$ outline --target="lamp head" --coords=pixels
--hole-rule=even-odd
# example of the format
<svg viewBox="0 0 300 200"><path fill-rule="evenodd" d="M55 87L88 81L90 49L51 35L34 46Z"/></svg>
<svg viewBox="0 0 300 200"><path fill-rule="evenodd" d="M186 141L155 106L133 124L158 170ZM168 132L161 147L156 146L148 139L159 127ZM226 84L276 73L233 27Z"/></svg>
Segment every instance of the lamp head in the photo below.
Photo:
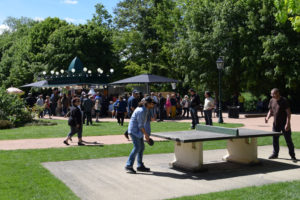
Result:
<svg viewBox="0 0 300 200"><path fill-rule="evenodd" d="M217 69L222 70L224 67L224 61L222 57L219 57L216 62L217 68Z"/></svg>

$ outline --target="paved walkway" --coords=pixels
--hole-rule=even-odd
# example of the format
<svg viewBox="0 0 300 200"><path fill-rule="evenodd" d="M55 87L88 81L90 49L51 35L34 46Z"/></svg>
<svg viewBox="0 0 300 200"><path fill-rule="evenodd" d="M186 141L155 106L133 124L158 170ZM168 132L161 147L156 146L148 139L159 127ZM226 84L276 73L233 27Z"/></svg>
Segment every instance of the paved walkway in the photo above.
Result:
<svg viewBox="0 0 300 200"><path fill-rule="evenodd" d="M7 140L0 140L0 150L5 150L28 149L54 148L68 147L77 145L77 139L74 137L73 143L69 146L64 145L62 142L65 138L55 138L33 139L29 139ZM226 112L224 115L224 123L241 123L245 125L244 128L269 131L272 129L272 118L268 125L264 123L264 117L254 118L246 118L242 114L239 119L228 118ZM89 144L90 145L99 145L99 144L104 145L115 144L132 143L126 139L123 135L111 135L109 136L88 136L83 138L84 140L92 143L97 142L98 144ZM300 131L300 115L292 115L292 131ZM191 119L186 119L182 120L171 120L169 121L182 122L191 122ZM112 122L110 121L116 122L116 119L108 118L104 118L100 121L107 121ZM58 117L54 117L54 119L62 119L66 120L68 118ZM213 118L213 122L218 122L218 118ZM200 122L203 122L205 120L202 118L200 118ZM154 138L156 141L162 139ZM130 120L126 119L124 120L128 122Z"/></svg>
<svg viewBox="0 0 300 200"><path fill-rule="evenodd" d="M174 154L161 154L145 155L144 158L145 165L151 168L151 172L147 173L128 174L124 172L124 167L127 157L106 158L100 159L79 160L43 163L43 165L53 174L70 188L80 199L85 200L111 199L118 200L128 199L133 200L154 200L163 199L222 191L252 186L256 186L287 181L300 180L300 162L294 164L289 158L288 149L282 146L279 159L271 160L266 159L272 150L272 146L263 146L258 148L258 155L262 164L253 166L236 164L229 162L223 162L222 157L227 153L226 149L204 151L204 167L209 170L201 173L186 173L169 168L167 164L174 159ZM296 154L300 154L300 150L296 150Z"/></svg>

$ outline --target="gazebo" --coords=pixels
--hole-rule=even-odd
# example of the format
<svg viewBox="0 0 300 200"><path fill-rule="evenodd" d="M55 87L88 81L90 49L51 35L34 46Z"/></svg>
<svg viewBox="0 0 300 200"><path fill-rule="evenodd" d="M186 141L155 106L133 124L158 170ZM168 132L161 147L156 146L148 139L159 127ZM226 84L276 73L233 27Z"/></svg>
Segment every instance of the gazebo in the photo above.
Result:
<svg viewBox="0 0 300 200"><path fill-rule="evenodd" d="M85 67L83 65L81 61L78 57L75 57L71 62L69 66L67 71L62 70L58 71L51 70L49 75L46 71L42 72L43 76L45 80L40 81L33 83L24 85L21 87L33 87L44 88L63 87L67 87L67 86L71 87L80 86L84 88L87 88L92 86L96 88L105 87L107 86L108 80L107 75L103 75L103 70L99 68L98 67L97 72L93 72Z"/></svg>
<svg viewBox="0 0 300 200"><path fill-rule="evenodd" d="M149 84L162 83L168 83L175 84L179 82L178 80L173 79L161 76L150 74L143 74L139 75L128 78L111 83L108 85L116 85L133 84L145 84L146 86L147 93L149 93Z"/></svg>

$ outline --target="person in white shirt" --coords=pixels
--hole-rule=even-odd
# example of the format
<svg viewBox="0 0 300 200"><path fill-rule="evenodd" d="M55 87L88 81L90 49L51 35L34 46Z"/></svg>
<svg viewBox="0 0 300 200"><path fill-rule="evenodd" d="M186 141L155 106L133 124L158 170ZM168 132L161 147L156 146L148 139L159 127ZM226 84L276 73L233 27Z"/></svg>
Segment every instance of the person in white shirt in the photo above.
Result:
<svg viewBox="0 0 300 200"><path fill-rule="evenodd" d="M212 97L211 98L211 93L207 91L205 91L205 98L204 109L205 119L206 125L213 125L212 120L212 111L214 108L214 101Z"/></svg>
<svg viewBox="0 0 300 200"><path fill-rule="evenodd" d="M39 96L37 100L36 105L40 107L41 109L40 113L39 111L39 116L37 117L42 118L43 118L44 114L43 116L44 108L44 104L43 95L39 95Z"/></svg>

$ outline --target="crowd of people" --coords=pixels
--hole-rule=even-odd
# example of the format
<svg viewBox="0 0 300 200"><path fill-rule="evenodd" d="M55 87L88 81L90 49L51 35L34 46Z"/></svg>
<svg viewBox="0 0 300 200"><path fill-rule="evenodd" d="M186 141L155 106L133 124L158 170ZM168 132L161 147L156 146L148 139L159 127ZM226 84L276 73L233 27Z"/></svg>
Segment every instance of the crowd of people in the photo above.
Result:
<svg viewBox="0 0 300 200"><path fill-rule="evenodd" d="M212 125L212 113L215 108L215 105L210 92L205 92L205 98L204 102L201 102L200 98L193 89L190 89L189 94L181 95L178 93L157 93L152 92L149 94L143 94L137 90L133 90L132 93L125 93L124 95L114 96L112 95L109 97L102 95L99 91L92 94L82 91L78 94L64 93L59 92L59 90L54 89L51 95L46 95L45 97L41 94L36 97L29 93L25 103L31 108L37 106L40 111L38 116L42 118L48 115L49 119L52 116L67 116L73 105L72 99L79 98L81 102L79 106L83 114L83 124L90 125L94 124L92 118L95 117L95 122L99 122L100 117L110 116L117 119L119 125L123 126L125 118L130 118L133 112L143 98L150 96L156 104L153 110L155 116L158 122L164 121L166 119L173 119L192 118L192 129L199 122L198 115L198 111L201 111L201 116L205 118L207 125Z"/></svg>

